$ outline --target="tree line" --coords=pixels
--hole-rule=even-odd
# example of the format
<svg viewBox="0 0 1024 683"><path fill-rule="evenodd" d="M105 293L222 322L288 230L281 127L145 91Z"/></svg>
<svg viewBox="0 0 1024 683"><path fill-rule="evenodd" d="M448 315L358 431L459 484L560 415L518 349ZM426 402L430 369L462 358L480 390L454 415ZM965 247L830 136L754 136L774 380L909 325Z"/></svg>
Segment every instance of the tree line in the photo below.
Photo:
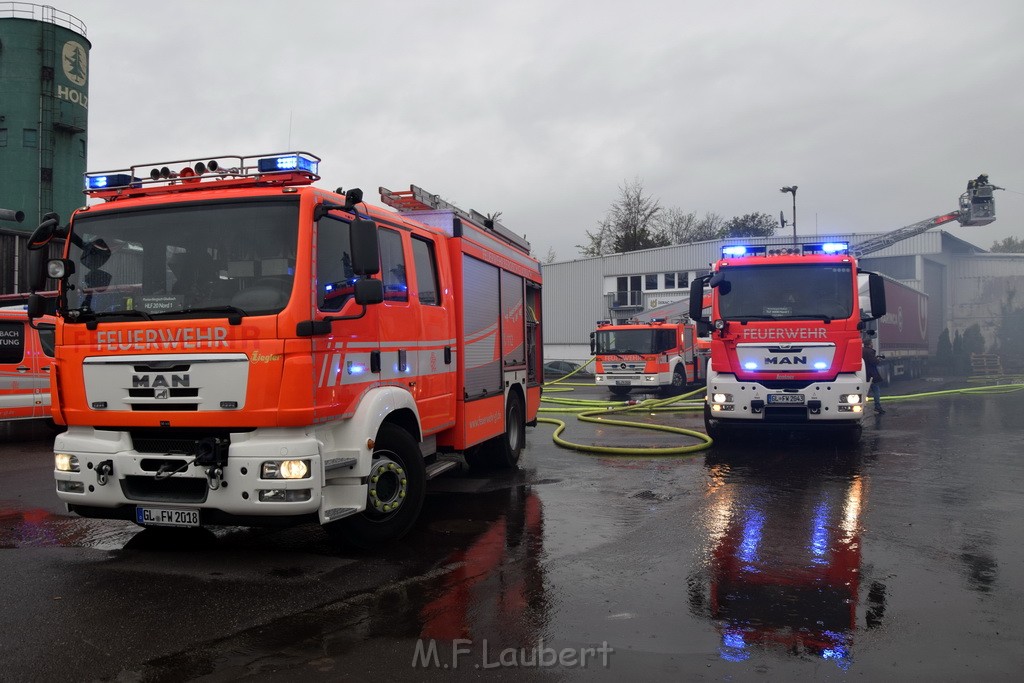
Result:
<svg viewBox="0 0 1024 683"><path fill-rule="evenodd" d="M586 258L723 238L772 236L779 226L777 220L765 213L752 213L727 219L710 211L702 216L674 207L663 207L658 200L645 193L642 182L638 178L620 185L618 198L595 230L586 232L587 244L575 245Z"/></svg>

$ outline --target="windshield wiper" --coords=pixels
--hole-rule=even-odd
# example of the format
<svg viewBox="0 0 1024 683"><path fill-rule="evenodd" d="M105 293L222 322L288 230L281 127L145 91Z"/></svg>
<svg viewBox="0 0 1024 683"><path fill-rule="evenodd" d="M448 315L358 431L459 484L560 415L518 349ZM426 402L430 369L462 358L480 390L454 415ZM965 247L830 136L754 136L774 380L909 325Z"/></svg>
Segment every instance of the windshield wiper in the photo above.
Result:
<svg viewBox="0 0 1024 683"><path fill-rule="evenodd" d="M781 320L821 320L826 323L836 319L834 317L822 314L805 314L801 315L790 315L777 317L776 319Z"/></svg>
<svg viewBox="0 0 1024 683"><path fill-rule="evenodd" d="M80 319L94 320L100 318L119 317L117 316L128 317L135 317L147 320L152 320L151 315L144 311L135 309L130 309L114 311L97 311L77 309Z"/></svg>
<svg viewBox="0 0 1024 683"><path fill-rule="evenodd" d="M734 321L744 323L754 320L778 320L782 318L772 315L740 315L733 317L723 317L727 321Z"/></svg>

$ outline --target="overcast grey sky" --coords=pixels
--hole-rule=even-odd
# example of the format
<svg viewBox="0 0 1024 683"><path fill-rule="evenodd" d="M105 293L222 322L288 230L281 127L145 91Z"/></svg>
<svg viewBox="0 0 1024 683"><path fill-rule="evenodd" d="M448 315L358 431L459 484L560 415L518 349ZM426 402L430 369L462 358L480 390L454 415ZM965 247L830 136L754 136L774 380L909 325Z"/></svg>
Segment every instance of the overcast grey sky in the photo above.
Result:
<svg viewBox="0 0 1024 683"><path fill-rule="evenodd" d="M988 249L994 240L1024 233L1024 1L864 0L844 3L808 0L743 1L637 0L630 2L530 0L313 1L243 0L148 2L54 0L52 5L83 20L91 43L89 168L96 171L174 159L301 149L320 155L324 186L362 187L374 203L378 185L404 190L412 182L466 209L503 213L502 223L531 240L537 256L570 260L618 196L620 185L637 178L663 206L727 217L753 212L791 214L791 197L778 188L796 184L798 233L885 231L953 210L967 180L983 172L1008 191L997 193L998 221L984 228L948 228L954 234Z"/></svg>

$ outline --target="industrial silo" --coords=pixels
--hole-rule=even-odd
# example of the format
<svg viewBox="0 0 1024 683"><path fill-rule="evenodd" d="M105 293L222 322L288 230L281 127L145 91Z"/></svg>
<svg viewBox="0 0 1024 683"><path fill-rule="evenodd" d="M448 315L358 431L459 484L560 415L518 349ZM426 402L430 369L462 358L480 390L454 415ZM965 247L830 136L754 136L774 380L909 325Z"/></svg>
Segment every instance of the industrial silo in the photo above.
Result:
<svg viewBox="0 0 1024 683"><path fill-rule="evenodd" d="M24 222L0 221L0 293L7 293L25 288L24 273L16 278L19 262L24 262L24 239L11 233L29 234L47 212L57 212L63 224L74 209L84 205L83 176L86 166L90 42L86 39L86 26L77 17L48 6L19 2L0 2L0 208L24 212Z"/></svg>

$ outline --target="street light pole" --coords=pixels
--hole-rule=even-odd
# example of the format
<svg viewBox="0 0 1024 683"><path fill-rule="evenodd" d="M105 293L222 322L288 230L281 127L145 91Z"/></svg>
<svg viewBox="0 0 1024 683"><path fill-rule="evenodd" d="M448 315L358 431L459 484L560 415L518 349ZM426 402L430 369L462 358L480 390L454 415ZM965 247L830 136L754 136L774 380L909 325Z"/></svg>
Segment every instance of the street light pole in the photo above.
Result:
<svg viewBox="0 0 1024 683"><path fill-rule="evenodd" d="M792 221L794 244L795 245L797 241L796 222L796 194L798 186L794 185L792 186L786 186L780 189L780 192L785 193L791 193L793 202L793 217Z"/></svg>

